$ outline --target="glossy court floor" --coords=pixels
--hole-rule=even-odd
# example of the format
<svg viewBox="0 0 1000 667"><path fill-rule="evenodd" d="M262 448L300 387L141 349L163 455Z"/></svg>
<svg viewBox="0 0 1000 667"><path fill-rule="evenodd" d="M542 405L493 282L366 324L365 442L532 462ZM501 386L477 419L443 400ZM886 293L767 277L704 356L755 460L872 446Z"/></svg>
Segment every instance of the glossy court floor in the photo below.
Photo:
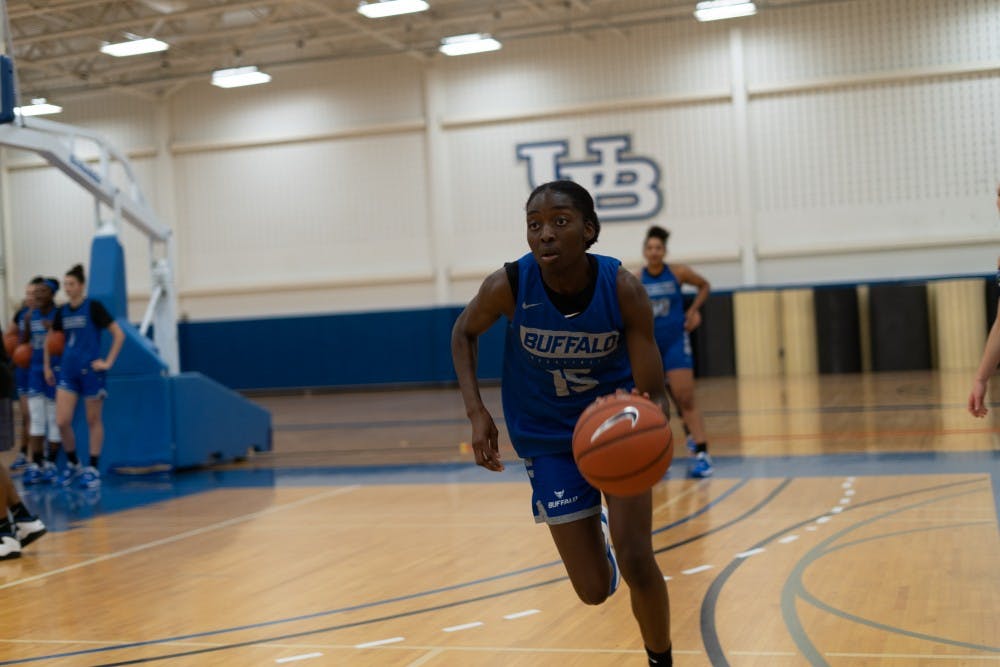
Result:
<svg viewBox="0 0 1000 667"><path fill-rule="evenodd" d="M34 488L24 495L53 530L14 561L0 563L0 665L176 665L625 666L646 664L625 586L602 607L586 607L576 600L546 530L532 522L525 472L505 445L506 472L498 475L475 467L461 443L470 433L454 389L256 397L275 414L275 450L238 465L165 476L108 479L98 494ZM717 472L710 481L685 480L683 454L655 490L654 547L670 590L675 665L1000 665L999 406L984 420L974 420L963 411L969 374L910 373L757 380L712 379L698 384ZM490 387L485 397L500 422L498 390Z"/></svg>

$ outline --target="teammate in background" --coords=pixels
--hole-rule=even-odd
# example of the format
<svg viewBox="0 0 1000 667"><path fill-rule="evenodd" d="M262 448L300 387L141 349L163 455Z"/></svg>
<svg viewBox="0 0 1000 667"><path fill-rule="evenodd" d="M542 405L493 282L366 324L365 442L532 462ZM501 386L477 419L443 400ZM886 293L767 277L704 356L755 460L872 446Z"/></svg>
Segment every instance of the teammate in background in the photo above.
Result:
<svg viewBox="0 0 1000 667"><path fill-rule="evenodd" d="M28 400L28 393L29 369L15 366L14 370L16 394L19 402L21 425L21 442L18 455L11 465L11 472L20 473L30 463L29 441L30 419ZM40 275L28 283L25 289L25 297L20 308L15 313L9 330L19 332L19 340L27 343L29 339L26 316L34 307L35 285L45 280Z"/></svg>
<svg viewBox="0 0 1000 667"><path fill-rule="evenodd" d="M28 545L46 533L46 529L42 521L28 510L23 503L6 470L0 467L0 500L2 504L0 508L0 560L5 560L20 557L22 548Z"/></svg>
<svg viewBox="0 0 1000 667"><path fill-rule="evenodd" d="M586 253L599 237L600 225L590 193L572 181L554 181L537 187L525 204L527 240L531 252L490 275L457 320L452 333L452 354L465 407L472 425L472 444L477 464L493 471L502 471L496 424L481 398L476 371L478 340L502 315L508 319L502 385L504 413L513 447L525 463L532 490L532 502L536 523L546 523L578 597L586 604L601 604L617 589L619 568L630 589L632 607L652 666L672 665L667 588L652 551L652 491L633 497L606 496L607 512L601 506L601 492L589 485L577 469L572 452L572 431L582 411L598 397L634 386L668 412L661 365L653 334L653 318L648 299L638 280L622 268L619 260ZM553 341L577 338L588 342L587 348L553 345Z"/></svg>
<svg viewBox="0 0 1000 667"><path fill-rule="evenodd" d="M115 363L124 341L124 333L101 303L85 297L85 277L82 265L75 265L64 277L63 288L69 301L57 309L52 328L65 333L65 345L58 379L54 374L47 349L45 357L45 377L51 383L57 383L56 418L68 459L68 465L62 480L64 484L73 484L82 488L92 488L100 486L99 459L103 443L104 432L102 416L103 401L107 394L105 387L105 374ZM76 450L76 441L72 426L73 415L80 396L85 400L89 437L89 464L81 467ZM113 342L106 358L100 357L101 333L105 328L112 334Z"/></svg>
<svg viewBox="0 0 1000 667"><path fill-rule="evenodd" d="M32 460L24 471L23 484L28 485L56 482L58 475L55 462L62 439L56 426L55 411L55 388L47 382L45 374L46 340L56 309L53 299L59 288L59 282L53 278L46 278L35 284L35 306L26 317L32 349L32 355L28 376L28 402L30 419L29 430L29 448Z"/></svg>
<svg viewBox="0 0 1000 667"><path fill-rule="evenodd" d="M656 340L662 359L667 389L679 409L688 435L687 444L692 457L688 469L689 476L695 478L709 477L713 471L702 415L696 404L692 357L689 333L701 324L700 308L709 296L710 286L707 280L688 266L666 263L668 231L658 226L651 226L648 231L642 250L646 263L639 276L652 304ZM685 311L681 287L686 284L697 287L698 292L690 306Z"/></svg>
<svg viewBox="0 0 1000 667"><path fill-rule="evenodd" d="M997 316L990 330L979 367L974 377L972 388L967 402L969 412L974 416L980 418L985 417L988 411L985 405L985 396L989 379L995 372L1000 362L1000 310L998 310ZM1000 184L997 185L996 204L998 212L1000 214ZM1000 261L998 261L997 281L1000 286Z"/></svg>

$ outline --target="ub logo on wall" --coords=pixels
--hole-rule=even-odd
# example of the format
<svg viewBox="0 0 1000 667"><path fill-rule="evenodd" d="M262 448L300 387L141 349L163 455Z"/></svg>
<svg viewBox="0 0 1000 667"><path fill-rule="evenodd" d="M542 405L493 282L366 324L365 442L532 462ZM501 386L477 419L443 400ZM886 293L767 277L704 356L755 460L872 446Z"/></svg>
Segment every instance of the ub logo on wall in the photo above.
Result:
<svg viewBox="0 0 1000 667"><path fill-rule="evenodd" d="M548 181L563 179L575 181L589 190L595 199L596 211L602 221L641 220L655 216L663 205L663 196L659 185L660 173L658 165L649 158L629 155L631 147L631 137L627 135L588 138L586 142L587 159L568 160L569 142L560 140L516 145L517 158L527 163L529 185L533 188Z"/></svg>

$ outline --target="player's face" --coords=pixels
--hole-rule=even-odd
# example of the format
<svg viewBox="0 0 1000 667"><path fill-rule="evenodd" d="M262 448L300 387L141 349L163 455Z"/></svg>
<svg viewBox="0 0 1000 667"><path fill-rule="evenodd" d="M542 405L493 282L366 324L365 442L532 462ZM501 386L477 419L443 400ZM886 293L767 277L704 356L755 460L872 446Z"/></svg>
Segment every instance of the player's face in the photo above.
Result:
<svg viewBox="0 0 1000 667"><path fill-rule="evenodd" d="M45 285L40 284L34 286L34 302L37 307L44 307L48 305L52 302L52 297L53 297L51 289Z"/></svg>
<svg viewBox="0 0 1000 667"><path fill-rule="evenodd" d="M648 265L654 266L658 266L662 264L666 255L666 246L659 238L651 237L646 240L643 249L643 255Z"/></svg>
<svg viewBox="0 0 1000 667"><path fill-rule="evenodd" d="M540 193L530 200L527 207L527 239L529 247L540 265L554 268L571 266L585 255L587 242L593 239L596 231L592 222L585 221L580 211L575 207L571 198L563 193L549 190Z"/></svg>
<svg viewBox="0 0 1000 667"><path fill-rule="evenodd" d="M75 301L82 293L82 285L74 276L65 276L63 284L63 288L68 298Z"/></svg>

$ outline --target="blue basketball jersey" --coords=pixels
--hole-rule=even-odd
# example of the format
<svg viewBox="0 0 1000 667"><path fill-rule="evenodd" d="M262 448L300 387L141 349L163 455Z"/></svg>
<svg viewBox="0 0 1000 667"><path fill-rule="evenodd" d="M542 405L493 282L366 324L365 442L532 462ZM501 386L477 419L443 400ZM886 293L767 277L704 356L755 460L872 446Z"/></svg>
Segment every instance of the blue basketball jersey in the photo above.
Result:
<svg viewBox="0 0 1000 667"><path fill-rule="evenodd" d="M32 309L28 317L30 320L30 340L32 351L31 366L39 368L43 367L44 363L44 353L46 337L57 309L54 307L47 314L38 309Z"/></svg>
<svg viewBox="0 0 1000 667"><path fill-rule="evenodd" d="M654 316L654 328L657 339L662 340L673 338L684 332L685 315L681 285L668 266L665 264L662 272L654 278L645 267L642 271L641 281L650 299Z"/></svg>
<svg viewBox="0 0 1000 667"><path fill-rule="evenodd" d="M14 314L14 322L22 339L23 339L26 331L27 314L31 311L27 306L23 306Z"/></svg>
<svg viewBox="0 0 1000 667"><path fill-rule="evenodd" d="M100 357L101 329L92 317L92 300L86 297L78 308L73 309L69 303L59 306L61 327L65 335L65 346L63 356L63 363L65 367L88 367L90 362Z"/></svg>
<svg viewBox="0 0 1000 667"><path fill-rule="evenodd" d="M533 255L527 254L518 260L518 288L513 319L507 325L501 390L505 418L512 443L521 458L570 451L572 433L581 412L599 396L612 393L619 388L631 388L633 380L624 338L623 321L617 295L617 276L621 261L613 258L596 255L598 273L593 299L584 311L567 317L553 305L546 292L539 267Z"/></svg>

